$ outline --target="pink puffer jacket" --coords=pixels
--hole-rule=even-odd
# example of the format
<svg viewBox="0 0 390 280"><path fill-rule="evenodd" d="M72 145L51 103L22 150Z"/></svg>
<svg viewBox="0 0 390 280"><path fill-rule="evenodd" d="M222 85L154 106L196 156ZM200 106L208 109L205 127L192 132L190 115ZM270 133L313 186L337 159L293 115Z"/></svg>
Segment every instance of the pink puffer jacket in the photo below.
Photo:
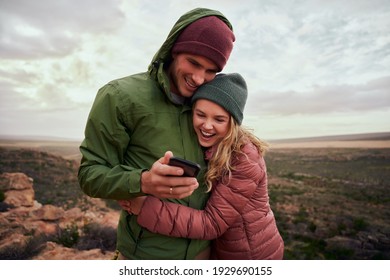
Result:
<svg viewBox="0 0 390 280"><path fill-rule="evenodd" d="M150 231L166 235L196 239L213 239L212 259L239 259L243 260L256 259L283 259L284 243L278 231L274 216L269 204L266 169L265 161L258 153L254 145L248 143L242 150L249 156L241 155L232 162L235 167L230 181L227 185L221 182L214 186L207 204L204 210L197 210L177 204L162 201L154 197L147 197L138 217L138 223Z"/></svg>

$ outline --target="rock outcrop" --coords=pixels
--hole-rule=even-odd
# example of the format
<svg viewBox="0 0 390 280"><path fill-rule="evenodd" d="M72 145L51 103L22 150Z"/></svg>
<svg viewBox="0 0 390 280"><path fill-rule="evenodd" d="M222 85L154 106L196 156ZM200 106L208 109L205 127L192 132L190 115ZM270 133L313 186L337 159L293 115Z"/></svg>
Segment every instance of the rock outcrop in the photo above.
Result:
<svg viewBox="0 0 390 280"><path fill-rule="evenodd" d="M91 199L90 207L85 210L75 207L67 210L50 204L42 205L34 199L33 179L22 173L2 173L0 177L1 211L0 216L0 259L37 259L41 260L94 259L112 259L114 252L113 245L116 239L116 227L120 212L112 210L104 206L101 200ZM110 250L92 247L109 241ZM102 236L109 240L99 240ZM82 251L78 248L87 248ZM94 245L90 240L95 240Z"/></svg>

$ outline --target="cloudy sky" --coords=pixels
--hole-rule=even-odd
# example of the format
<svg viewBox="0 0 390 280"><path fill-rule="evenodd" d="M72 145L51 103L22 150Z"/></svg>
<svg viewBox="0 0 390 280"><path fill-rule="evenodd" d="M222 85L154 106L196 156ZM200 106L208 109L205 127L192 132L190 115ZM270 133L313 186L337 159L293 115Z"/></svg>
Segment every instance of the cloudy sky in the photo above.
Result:
<svg viewBox="0 0 390 280"><path fill-rule="evenodd" d="M239 72L247 79L249 96L245 114L244 125L254 128L256 133L264 139L288 138L390 131L390 0L384 0L312 0L287 1L283 0L247 0L243 1L229 0L210 1L170 0L163 1L141 0L14 0L0 2L0 135L23 135L50 136L82 139L86 120L97 90L110 80L146 70L153 56L165 39L172 26L182 14L196 7L206 7L219 10L227 16L233 25L236 36L236 43L229 62L223 72Z"/></svg>

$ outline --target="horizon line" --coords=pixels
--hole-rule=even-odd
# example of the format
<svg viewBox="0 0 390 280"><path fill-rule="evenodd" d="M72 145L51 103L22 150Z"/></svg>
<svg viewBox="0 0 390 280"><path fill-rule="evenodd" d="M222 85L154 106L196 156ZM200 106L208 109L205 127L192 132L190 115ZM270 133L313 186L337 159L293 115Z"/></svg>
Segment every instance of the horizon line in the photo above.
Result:
<svg viewBox="0 0 390 280"><path fill-rule="evenodd" d="M385 132L373 132L361 133L339 134L315 136L295 137L291 138L278 138L266 140L269 141L277 142L280 141L327 141L332 140L336 141L355 140L390 140L390 130ZM65 137L50 136L44 135L0 135L0 140L8 140L31 141L57 141L76 142L80 142L84 139L69 138Z"/></svg>

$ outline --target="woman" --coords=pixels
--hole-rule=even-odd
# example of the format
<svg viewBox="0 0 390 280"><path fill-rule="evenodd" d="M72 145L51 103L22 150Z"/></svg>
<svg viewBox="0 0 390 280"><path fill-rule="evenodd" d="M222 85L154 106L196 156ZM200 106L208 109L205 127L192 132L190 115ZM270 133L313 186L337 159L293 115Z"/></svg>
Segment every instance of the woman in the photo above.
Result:
<svg viewBox="0 0 390 280"><path fill-rule="evenodd" d="M266 166L263 155L268 146L249 131L241 127L243 112L247 97L247 89L245 81L239 74L220 74L212 81L200 87L192 98L193 106L193 125L200 144L206 149L205 157L208 162L208 170L205 178L211 195L204 210L198 210L181 205L163 201L151 196L145 197L140 200L133 200L130 204L120 203L123 207L134 214L138 214L137 220L140 225L150 231L170 236L212 240L211 259L283 259L284 243L279 233L273 213L270 207L268 193Z"/></svg>

